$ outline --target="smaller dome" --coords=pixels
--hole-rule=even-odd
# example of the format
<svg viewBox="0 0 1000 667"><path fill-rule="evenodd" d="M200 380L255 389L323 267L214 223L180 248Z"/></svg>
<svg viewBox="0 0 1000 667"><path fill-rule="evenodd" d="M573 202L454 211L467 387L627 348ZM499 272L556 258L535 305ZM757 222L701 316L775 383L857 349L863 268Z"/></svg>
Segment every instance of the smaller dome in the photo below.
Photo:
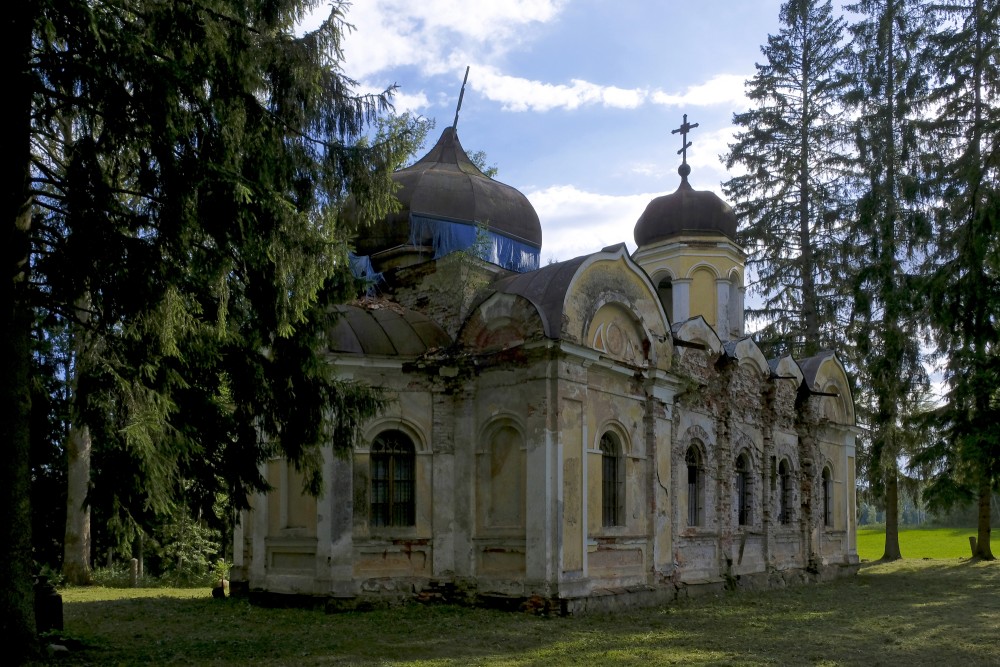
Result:
<svg viewBox="0 0 1000 667"><path fill-rule="evenodd" d="M690 167L684 163L679 170L683 181L674 193L655 198L649 203L634 227L634 239L637 246L642 247L680 234L720 234L736 240L737 222L733 208L711 191L699 191L692 188L687 179Z"/></svg>

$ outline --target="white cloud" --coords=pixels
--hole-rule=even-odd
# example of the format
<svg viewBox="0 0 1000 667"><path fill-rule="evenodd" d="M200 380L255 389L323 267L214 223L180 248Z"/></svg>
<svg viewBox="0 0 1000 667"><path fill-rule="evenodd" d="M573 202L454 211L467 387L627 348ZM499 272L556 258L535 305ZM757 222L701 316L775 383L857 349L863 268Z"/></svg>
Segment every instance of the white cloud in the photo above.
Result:
<svg viewBox="0 0 1000 667"><path fill-rule="evenodd" d="M718 74L703 83L691 86L681 94L673 94L657 91L652 96L653 103L673 107L712 106L729 104L735 109L742 110L749 107L749 101L745 94L744 83L748 76L734 74Z"/></svg>
<svg viewBox="0 0 1000 667"><path fill-rule="evenodd" d="M380 79L394 68L415 68L419 78L452 74L456 77L456 90L466 65L471 65L474 72L468 86L507 111L545 111L593 106L621 109L634 109L649 103L675 107L730 105L735 109L747 108L748 103L743 92L745 75L720 74L681 93L600 84L578 78L553 83L506 74L500 64L506 55L534 38L537 33L532 29L557 20L568 0L477 0L473 6L465 0L360 0L349 6L346 20L355 27L343 38L344 64L348 75L363 83L365 88L378 89L394 82ZM402 110L425 110L434 103L423 90L410 89L408 81L398 81L401 86L396 106ZM303 25L315 25L324 8Z"/></svg>
<svg viewBox="0 0 1000 667"><path fill-rule="evenodd" d="M434 75L459 70L472 61L495 59L515 48L531 37L529 27L550 22L557 17L567 0L477 0L473 6L465 0L364 0L353 3L347 14L347 20L357 29L345 37L343 45L347 67L351 76L360 80L369 78L394 67L413 66L425 75Z"/></svg>
<svg viewBox="0 0 1000 667"><path fill-rule="evenodd" d="M688 163L692 166L693 172L706 170L715 173L724 171L724 166L718 158L728 152L728 145L733 142L733 138L736 127L732 125L713 131L703 132L699 130L696 138L692 137L693 145L688 151ZM678 136L678 148L680 145L680 140Z"/></svg>
<svg viewBox="0 0 1000 667"><path fill-rule="evenodd" d="M412 95L398 90L393 96L392 101L396 112L401 113L409 111L416 112L425 109L429 106L429 101L426 95L422 92Z"/></svg>
<svg viewBox="0 0 1000 667"><path fill-rule="evenodd" d="M543 264L550 260L561 261L598 251L602 248L624 242L628 245L630 251L635 249L633 231L635 224L651 199L664 193L639 194L624 196L616 196L584 191L570 185L557 185L538 190L524 192L538 213L543 231L542 260Z"/></svg>
<svg viewBox="0 0 1000 667"><path fill-rule="evenodd" d="M628 170L628 173L641 176L646 176L659 177L664 175L663 167L659 163L645 162L633 164Z"/></svg>
<svg viewBox="0 0 1000 667"><path fill-rule="evenodd" d="M597 104L607 107L634 108L640 105L648 95L645 91L637 89L628 90L616 87L607 87L580 80L571 80L570 84L550 84L502 74L495 67L479 66L473 87L486 98L501 103L503 109L513 111L548 111L555 108L575 109L582 106Z"/></svg>

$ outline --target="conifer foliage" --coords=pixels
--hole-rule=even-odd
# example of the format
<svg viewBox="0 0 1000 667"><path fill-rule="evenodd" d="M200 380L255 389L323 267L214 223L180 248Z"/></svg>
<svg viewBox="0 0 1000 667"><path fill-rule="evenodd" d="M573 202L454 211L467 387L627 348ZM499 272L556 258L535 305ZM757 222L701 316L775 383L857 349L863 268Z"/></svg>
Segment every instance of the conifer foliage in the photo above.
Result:
<svg viewBox="0 0 1000 667"><path fill-rule="evenodd" d="M934 473L926 495L933 505L948 506L958 501L979 500L977 556L991 560L994 556L990 547L990 496L1000 483L1000 434L995 426L1000 422L1000 203L1000 3L993 0L958 0L936 7L937 30L932 39L935 77L933 131L941 138L934 182L936 187L935 250L927 276L931 318L937 350L944 361L947 388L944 403L932 413L942 437L926 448L917 461L931 464Z"/></svg>
<svg viewBox="0 0 1000 667"><path fill-rule="evenodd" d="M368 125L388 110L388 95L358 96L339 68L344 6L334 3L328 20L313 32L297 36L294 26L308 11L326 3L309 0L179 0L39 0L11 9L4 49L12 74L8 91L10 138L4 176L5 273L0 295L0 346L4 349L2 401L12 412L0 427L7 465L0 466L0 632L17 659L29 653L34 638L31 604L32 571L29 503L31 335L36 316L72 322L101 343L87 376L75 378L87 399L78 412L103 450L98 468L105 483L94 485L123 522L144 511L169 512L182 487L206 504L224 487L239 506L263 484L257 465L269 456L282 453L303 469L313 491L319 489L320 442L349 447L354 427L380 404L376 392L334 380L321 355L327 305L352 293L346 242L352 233L338 220L337 205L352 192L362 221L382 215L392 201L390 173L413 148L404 132L365 141Z"/></svg>
<svg viewBox="0 0 1000 667"><path fill-rule="evenodd" d="M799 358L837 347L841 337L837 317L844 310L843 266L839 253L843 234L845 129L842 99L848 51L843 40L845 21L835 16L830 0L789 0L780 7L781 30L761 48L767 62L757 65L757 74L747 82L747 93L754 107L733 117L740 129L725 159L728 168L739 167L744 173L723 184L740 222L740 240L748 251L747 270L754 279L751 290L763 300L762 306L748 309L747 315L765 323L757 335L760 344L774 354L793 353Z"/></svg>
<svg viewBox="0 0 1000 667"><path fill-rule="evenodd" d="M857 117L855 124L856 178L852 186L855 206L848 243L853 255L853 307L850 334L855 350L862 413L867 427L866 477L883 497L886 510L886 544L883 559L901 558L898 540L899 457L910 441L906 422L915 412L926 378L920 346L921 306L916 288L921 260L931 237L927 213L926 148L919 128L928 99L924 11L916 0L863 0L847 8L862 18L851 26L855 51L852 69L852 90L847 99Z"/></svg>

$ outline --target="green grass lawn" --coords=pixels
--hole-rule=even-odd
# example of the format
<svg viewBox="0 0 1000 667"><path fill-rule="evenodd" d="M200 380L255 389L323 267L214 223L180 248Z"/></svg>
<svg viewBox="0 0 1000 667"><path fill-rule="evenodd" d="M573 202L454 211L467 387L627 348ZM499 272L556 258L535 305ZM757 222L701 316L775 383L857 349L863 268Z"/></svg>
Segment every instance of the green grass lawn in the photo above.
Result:
<svg viewBox="0 0 1000 667"><path fill-rule="evenodd" d="M920 559L924 558L941 559L970 558L971 552L968 537L975 537L977 533L975 529L953 528L906 528L899 531L900 550L904 558ZM858 555L862 560L875 561L881 558L884 552L885 536L885 528L858 528ZM994 555L1000 557L1000 538L994 535L991 540L991 548Z"/></svg>
<svg viewBox="0 0 1000 667"><path fill-rule="evenodd" d="M68 654L51 659L51 665L409 665L414 667L556 665L902 665L1000 665L1000 562L914 559L863 567L858 575L828 583L761 592L743 592L691 599L660 608L562 618L551 618L446 605L409 605L389 610L328 615L317 609L270 609L252 606L244 599L212 600L207 590L70 588L63 591L66 634L80 643Z"/></svg>

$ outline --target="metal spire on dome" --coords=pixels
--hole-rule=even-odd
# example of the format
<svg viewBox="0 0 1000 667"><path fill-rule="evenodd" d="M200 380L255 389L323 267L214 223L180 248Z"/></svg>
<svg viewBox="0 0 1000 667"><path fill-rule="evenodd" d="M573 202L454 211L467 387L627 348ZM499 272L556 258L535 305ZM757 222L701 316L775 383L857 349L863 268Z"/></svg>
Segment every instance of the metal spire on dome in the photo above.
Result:
<svg viewBox="0 0 1000 667"><path fill-rule="evenodd" d="M469 74L470 66L467 66L457 105L454 121L452 127L457 131L457 126L459 114L461 108L464 95L465 88Z"/></svg>
<svg viewBox="0 0 1000 667"><path fill-rule="evenodd" d="M678 128L671 131L672 134L682 133L682 148L676 152L682 156L682 164L677 171L685 182L691 170L686 161L686 150L693 144L687 138L688 133L693 129L698 127L699 123L689 124L687 114L683 114L683 124Z"/></svg>

